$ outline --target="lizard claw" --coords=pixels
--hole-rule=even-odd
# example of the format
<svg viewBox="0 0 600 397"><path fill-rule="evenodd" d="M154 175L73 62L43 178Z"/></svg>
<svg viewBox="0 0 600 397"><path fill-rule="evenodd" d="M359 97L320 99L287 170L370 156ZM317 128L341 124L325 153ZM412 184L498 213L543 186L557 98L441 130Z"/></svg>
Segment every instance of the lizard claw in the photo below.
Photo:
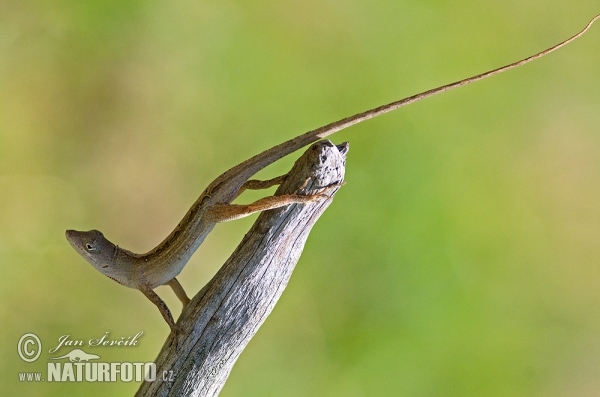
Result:
<svg viewBox="0 0 600 397"><path fill-rule="evenodd" d="M309 196L328 198L330 197L323 194L331 190L342 186L346 184L345 180L340 182L334 183L323 188L324 189L320 192ZM311 178L309 176L304 182L293 194L296 195L301 195L299 192L305 188L308 184Z"/></svg>
<svg viewBox="0 0 600 397"><path fill-rule="evenodd" d="M293 194L296 195L300 195L300 193L299 192L305 188L308 184L311 179L311 177L308 177L303 183Z"/></svg>
<svg viewBox="0 0 600 397"><path fill-rule="evenodd" d="M333 189L338 188L344 185L346 183L342 181L343 182L337 183L335 183L325 187L323 190L318 193L307 196L310 198L310 201L323 200L331 200L332 198L331 196L324 194L327 192Z"/></svg>
<svg viewBox="0 0 600 397"><path fill-rule="evenodd" d="M346 184L345 180L340 182L338 182L325 187L319 194L322 194L328 191L342 186Z"/></svg>
<svg viewBox="0 0 600 397"><path fill-rule="evenodd" d="M342 182L336 183L330 185L325 187L322 191L314 195L316 197L320 197L324 198L331 199L331 197L327 195L325 195L325 193L333 189L335 189L345 185L345 182L343 180Z"/></svg>

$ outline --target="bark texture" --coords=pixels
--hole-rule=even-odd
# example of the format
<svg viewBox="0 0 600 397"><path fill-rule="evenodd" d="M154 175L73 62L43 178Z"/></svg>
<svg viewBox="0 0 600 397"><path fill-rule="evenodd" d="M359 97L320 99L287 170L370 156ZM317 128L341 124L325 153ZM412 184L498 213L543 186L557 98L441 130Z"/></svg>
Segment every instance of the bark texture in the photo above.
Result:
<svg viewBox="0 0 600 397"><path fill-rule="evenodd" d="M231 256L209 283L196 295L182 313L178 323L184 331L175 339L171 333L155 361L157 366L157 381L143 383L135 396L217 396L224 385L232 368L238 357L270 313L288 283L312 227L331 202L327 199L301 205L296 204L262 213ZM317 194L326 186L343 182L347 144L336 146L327 140L312 145L295 164L284 182L277 191L276 195L297 193L302 194ZM175 381L162 380L162 371L173 371ZM337 189L326 191L327 196L333 197Z"/></svg>

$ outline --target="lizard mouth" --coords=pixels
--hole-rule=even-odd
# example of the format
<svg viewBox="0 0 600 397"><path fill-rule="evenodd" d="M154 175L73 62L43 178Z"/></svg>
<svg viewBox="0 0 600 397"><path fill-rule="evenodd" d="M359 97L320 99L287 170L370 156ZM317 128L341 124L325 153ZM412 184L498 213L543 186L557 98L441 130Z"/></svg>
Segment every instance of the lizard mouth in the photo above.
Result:
<svg viewBox="0 0 600 397"><path fill-rule="evenodd" d="M79 232L75 230L67 230L65 234L68 241L73 248L78 252L83 255L82 253L83 251L80 246L81 240L81 232Z"/></svg>
<svg viewBox="0 0 600 397"><path fill-rule="evenodd" d="M73 244L76 238L77 232L74 230L66 230L66 232L65 234L68 241L72 244Z"/></svg>

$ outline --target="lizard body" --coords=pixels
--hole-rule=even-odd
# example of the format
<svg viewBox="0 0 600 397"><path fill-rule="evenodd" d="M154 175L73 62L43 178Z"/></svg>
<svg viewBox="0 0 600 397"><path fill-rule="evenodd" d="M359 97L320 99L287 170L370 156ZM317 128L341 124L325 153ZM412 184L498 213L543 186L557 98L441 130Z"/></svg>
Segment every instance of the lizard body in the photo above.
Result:
<svg viewBox="0 0 600 397"><path fill-rule="evenodd" d="M307 145L348 127L442 92L468 84L517 67L541 57L569 43L584 34L600 15L590 21L582 31L568 39L548 49L527 58L481 74L433 89L357 114L307 132L273 147L239 164L217 177L203 192L171 234L154 249L144 254L137 254L121 248L106 239L102 233L96 230L84 232L67 230L66 237L75 250L101 273L125 286L142 291L159 309L172 330L177 329L170 312L165 303L152 290L161 285L170 285L184 305L190 301L176 278L190 258L217 223L247 216L253 213L296 203L304 203L328 197L320 194L311 196L294 195L270 196L247 205L230 204L245 189L262 189L281 183L286 175L267 181L249 180L255 173L274 162Z"/></svg>

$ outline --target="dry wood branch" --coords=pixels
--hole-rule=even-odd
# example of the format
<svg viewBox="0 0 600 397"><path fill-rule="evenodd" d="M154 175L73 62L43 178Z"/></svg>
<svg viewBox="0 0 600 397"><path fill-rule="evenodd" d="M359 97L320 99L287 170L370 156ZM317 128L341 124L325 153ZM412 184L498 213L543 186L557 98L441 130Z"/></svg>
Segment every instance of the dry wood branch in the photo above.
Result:
<svg viewBox="0 0 600 397"><path fill-rule="evenodd" d="M135 396L215 396L219 394L235 362L247 344L270 313L285 288L299 258L311 228L330 203L329 199L302 205L294 205L262 213L236 250L215 276L195 297L182 313L178 324L184 329L176 342L170 334L156 360L158 375L165 371L173 371L176 379L172 382L163 381L159 376L156 381L143 383ZM296 163L276 194L291 194L300 189L299 194L317 194L326 186L342 182L344 175L347 144L336 146L328 141L321 141L311 146ZM338 189L333 189L325 193L332 197Z"/></svg>

